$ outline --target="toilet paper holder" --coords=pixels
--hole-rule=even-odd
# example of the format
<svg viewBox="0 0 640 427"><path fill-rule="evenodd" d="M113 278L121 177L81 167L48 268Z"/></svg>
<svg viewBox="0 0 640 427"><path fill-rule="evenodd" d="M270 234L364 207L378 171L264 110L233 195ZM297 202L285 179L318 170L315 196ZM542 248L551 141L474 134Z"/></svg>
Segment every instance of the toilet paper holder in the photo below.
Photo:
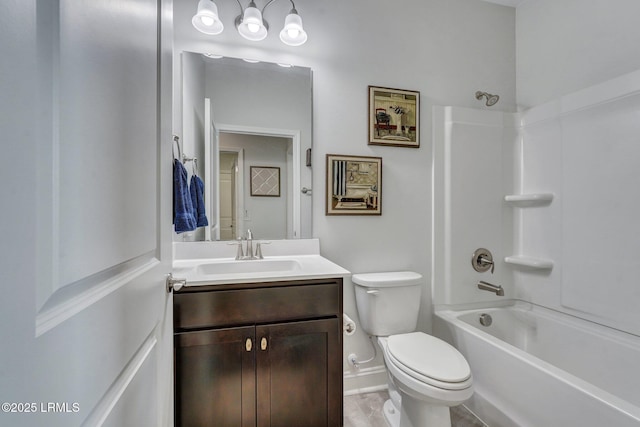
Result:
<svg viewBox="0 0 640 427"><path fill-rule="evenodd" d="M352 335L355 333L356 329L356 325L354 321L347 315L343 313L343 330L346 336L347 335Z"/></svg>

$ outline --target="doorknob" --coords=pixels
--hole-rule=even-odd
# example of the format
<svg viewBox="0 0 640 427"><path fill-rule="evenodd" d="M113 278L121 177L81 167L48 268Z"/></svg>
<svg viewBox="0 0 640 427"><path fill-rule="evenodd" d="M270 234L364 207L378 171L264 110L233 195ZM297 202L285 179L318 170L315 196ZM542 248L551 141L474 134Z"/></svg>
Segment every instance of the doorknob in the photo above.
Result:
<svg viewBox="0 0 640 427"><path fill-rule="evenodd" d="M260 343L261 350L265 351L267 348L267 338L265 337L264 336L261 340L261 345Z"/></svg>
<svg viewBox="0 0 640 427"><path fill-rule="evenodd" d="M187 286L187 281L186 279L182 279L174 278L170 272L166 277L166 289L167 293L171 293L173 291L178 291L183 288Z"/></svg>

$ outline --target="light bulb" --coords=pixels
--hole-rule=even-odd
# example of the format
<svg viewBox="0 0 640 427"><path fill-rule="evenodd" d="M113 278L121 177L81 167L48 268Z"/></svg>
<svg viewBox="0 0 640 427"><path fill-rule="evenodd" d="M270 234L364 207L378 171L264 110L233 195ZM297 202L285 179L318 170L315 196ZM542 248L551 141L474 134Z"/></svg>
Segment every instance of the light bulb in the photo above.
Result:
<svg viewBox="0 0 640 427"><path fill-rule="evenodd" d="M209 27L213 25L215 21L212 17L206 16L202 16L200 19L201 23L204 25Z"/></svg>
<svg viewBox="0 0 640 427"><path fill-rule="evenodd" d="M296 28L291 28L287 30L287 33L289 37L294 39L298 37L300 33L298 29Z"/></svg>
<svg viewBox="0 0 640 427"><path fill-rule="evenodd" d="M260 29L260 25L256 23L247 23L247 27L249 31L253 33L257 33Z"/></svg>

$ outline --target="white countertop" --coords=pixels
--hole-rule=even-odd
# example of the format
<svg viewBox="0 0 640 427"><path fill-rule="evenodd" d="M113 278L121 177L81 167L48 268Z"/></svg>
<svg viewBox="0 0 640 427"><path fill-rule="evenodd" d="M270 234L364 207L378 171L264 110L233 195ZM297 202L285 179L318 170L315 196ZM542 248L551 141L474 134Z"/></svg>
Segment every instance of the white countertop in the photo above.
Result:
<svg viewBox="0 0 640 427"><path fill-rule="evenodd" d="M350 276L350 272L319 254L319 242L315 239L303 239L299 240L272 241L270 245L263 248L264 260L237 260L229 254L234 254L236 249L233 245L228 247L227 242L202 242L174 243L173 276L178 279L187 279L187 287L208 285L261 282L268 282L288 280L309 280Z"/></svg>

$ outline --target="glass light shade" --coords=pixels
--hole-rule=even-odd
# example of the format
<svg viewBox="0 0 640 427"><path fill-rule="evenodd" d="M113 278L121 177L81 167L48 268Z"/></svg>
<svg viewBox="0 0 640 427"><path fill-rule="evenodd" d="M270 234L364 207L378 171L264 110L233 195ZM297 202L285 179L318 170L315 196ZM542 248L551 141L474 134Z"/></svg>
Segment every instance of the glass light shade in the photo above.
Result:
<svg viewBox="0 0 640 427"><path fill-rule="evenodd" d="M267 35L268 31L263 21L261 12L256 8L253 2L245 9L242 20L243 21L238 24L238 31L241 36L248 40L255 41L263 40Z"/></svg>
<svg viewBox="0 0 640 427"><path fill-rule="evenodd" d="M303 28L301 17L293 9L287 16L285 20L285 24L283 29L280 33L280 38L283 43L292 46L298 46L304 44L307 40L307 35Z"/></svg>
<svg viewBox="0 0 640 427"><path fill-rule="evenodd" d="M205 34L214 35L220 34L223 31L224 27L218 16L218 10L216 4L210 0L200 0L197 9L197 13L193 16L192 21L193 26L199 31Z"/></svg>

